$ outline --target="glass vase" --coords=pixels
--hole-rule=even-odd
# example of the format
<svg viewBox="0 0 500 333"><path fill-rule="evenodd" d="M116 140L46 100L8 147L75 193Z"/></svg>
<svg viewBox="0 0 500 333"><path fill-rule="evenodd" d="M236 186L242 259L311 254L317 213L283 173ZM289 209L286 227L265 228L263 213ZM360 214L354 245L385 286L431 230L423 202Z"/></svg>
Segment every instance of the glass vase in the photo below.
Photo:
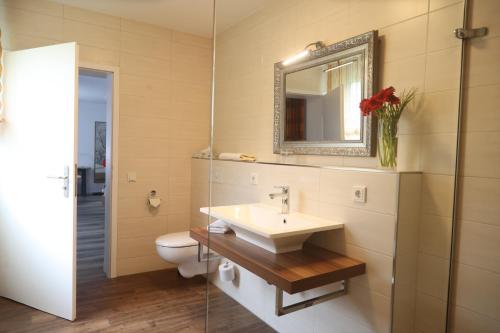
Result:
<svg viewBox="0 0 500 333"><path fill-rule="evenodd" d="M394 169L396 167L397 163L396 159L397 155L397 119L386 118L378 119L378 145L377 149L380 163L381 167Z"/></svg>

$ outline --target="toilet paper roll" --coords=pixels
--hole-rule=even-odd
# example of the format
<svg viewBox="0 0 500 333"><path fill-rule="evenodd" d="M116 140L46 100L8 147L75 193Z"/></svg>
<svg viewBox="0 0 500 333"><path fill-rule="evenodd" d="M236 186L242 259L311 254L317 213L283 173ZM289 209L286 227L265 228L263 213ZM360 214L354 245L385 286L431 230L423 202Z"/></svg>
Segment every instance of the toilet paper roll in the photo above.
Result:
<svg viewBox="0 0 500 333"><path fill-rule="evenodd" d="M222 263L224 264L219 265L219 275L221 280L227 282L234 280L235 277L234 266L233 264L229 262Z"/></svg>
<svg viewBox="0 0 500 333"><path fill-rule="evenodd" d="M148 201L148 202L150 206L155 208L159 207L161 203L161 199L158 197L150 197Z"/></svg>

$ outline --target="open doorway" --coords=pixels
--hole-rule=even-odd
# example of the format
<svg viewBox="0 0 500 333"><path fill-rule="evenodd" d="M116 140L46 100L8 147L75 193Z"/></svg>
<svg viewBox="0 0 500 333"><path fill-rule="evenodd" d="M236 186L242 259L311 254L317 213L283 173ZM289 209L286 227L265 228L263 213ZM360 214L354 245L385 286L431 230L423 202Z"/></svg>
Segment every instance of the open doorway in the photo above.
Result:
<svg viewBox="0 0 500 333"><path fill-rule="evenodd" d="M91 69L80 68L79 73L78 104L78 148L77 169L78 173L77 192L77 283L81 283L103 279L111 275L109 265L111 201L112 190L111 181L112 175L110 166L112 162L113 111L113 73Z"/></svg>

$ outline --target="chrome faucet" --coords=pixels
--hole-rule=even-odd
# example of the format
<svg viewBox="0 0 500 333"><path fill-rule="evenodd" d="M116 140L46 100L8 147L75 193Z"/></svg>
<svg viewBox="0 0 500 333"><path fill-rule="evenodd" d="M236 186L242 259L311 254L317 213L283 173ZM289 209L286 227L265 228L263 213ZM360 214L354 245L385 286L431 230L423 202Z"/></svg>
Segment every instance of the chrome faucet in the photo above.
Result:
<svg viewBox="0 0 500 333"><path fill-rule="evenodd" d="M284 214L288 214L290 210L290 190L289 186L285 185L286 186L275 186L275 188L281 189L281 192L277 193L273 193L269 194L270 199L273 199L277 197L281 197L282 201L282 206L281 213Z"/></svg>

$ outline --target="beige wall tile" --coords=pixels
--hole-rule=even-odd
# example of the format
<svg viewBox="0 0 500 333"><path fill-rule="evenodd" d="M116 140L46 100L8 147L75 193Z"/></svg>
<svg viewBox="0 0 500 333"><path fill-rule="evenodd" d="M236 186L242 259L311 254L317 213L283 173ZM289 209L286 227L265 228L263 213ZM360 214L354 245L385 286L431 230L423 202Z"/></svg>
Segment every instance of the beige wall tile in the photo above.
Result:
<svg viewBox="0 0 500 333"><path fill-rule="evenodd" d="M61 40L52 39L48 38L27 36L22 34L18 35L14 33L10 33L6 35L2 35L2 45L5 50L9 50L13 51L26 49L46 46L53 45L61 43Z"/></svg>
<svg viewBox="0 0 500 333"><path fill-rule="evenodd" d="M122 18L121 28L123 31L130 32L162 38L170 41L172 38L172 31L158 26L153 25L128 19Z"/></svg>
<svg viewBox="0 0 500 333"><path fill-rule="evenodd" d="M448 48L461 46L460 40L456 38L453 32L455 29L462 26L463 16L463 2L459 2L455 4L429 13L429 20L427 48L428 52L432 52Z"/></svg>
<svg viewBox="0 0 500 333"><path fill-rule="evenodd" d="M320 203L320 216L324 218L339 222L344 223L344 229L335 231L336 240L344 238L346 243L358 246L390 256L393 256L393 244L396 220L395 216L369 212L358 209L330 204Z"/></svg>
<svg viewBox="0 0 500 333"><path fill-rule="evenodd" d="M106 65L111 66L118 67L120 63L120 55L118 51L104 49L96 47L85 45L79 45L79 60L82 65L87 63L91 64Z"/></svg>
<svg viewBox="0 0 500 333"><path fill-rule="evenodd" d="M119 235L120 240L124 238L130 238L152 236L157 237L163 234L167 233L167 216L161 216L150 217L134 218L123 218L120 220Z"/></svg>
<svg viewBox="0 0 500 333"><path fill-rule="evenodd" d="M35 12L46 15L63 17L63 5L56 3L52 1L40 0L0 0L0 6L10 7L22 10Z"/></svg>
<svg viewBox="0 0 500 333"><path fill-rule="evenodd" d="M151 217L163 215L168 215L168 201L156 209L150 209L147 204L147 196L141 197L134 196L132 197L118 198L118 226L120 225L120 221L124 218L145 217Z"/></svg>
<svg viewBox="0 0 500 333"><path fill-rule="evenodd" d="M437 10L443 7L449 6L454 4L463 2L463 0L430 0L430 4L429 8L432 12L433 11Z"/></svg>
<svg viewBox="0 0 500 333"><path fill-rule="evenodd" d="M135 236L131 238L121 238L118 244L117 255L117 259L131 258L147 256L151 256L156 254L156 248L155 239L159 236L157 235L151 236L150 235L141 237Z"/></svg>
<svg viewBox="0 0 500 333"><path fill-rule="evenodd" d="M45 15L35 12L9 7L0 7L0 25L5 36L6 35L14 34L21 35L25 35L31 37L36 37L63 41L63 21L62 17Z"/></svg>
<svg viewBox="0 0 500 333"><path fill-rule="evenodd" d="M468 132L483 131L500 131L500 94L497 92L500 91L500 85L492 85L488 86L482 86L472 87L467 90L466 99L465 112L464 117L465 117L463 130Z"/></svg>
<svg viewBox="0 0 500 333"><path fill-rule="evenodd" d="M451 217L453 204L454 177L447 175L440 175L424 174L422 178L422 214L436 215L443 217Z"/></svg>
<svg viewBox="0 0 500 333"><path fill-rule="evenodd" d="M417 332L434 333L439 333L445 331L446 312L446 303L441 300L437 298L420 293L417 293L416 306L415 328Z"/></svg>
<svg viewBox="0 0 500 333"><path fill-rule="evenodd" d="M171 214L168 215L168 222L169 220L167 231L168 229L168 233L172 233L184 231L190 230L189 229L191 225L191 220L190 211L188 210L184 212L175 213ZM187 203L189 204L189 200Z"/></svg>
<svg viewBox="0 0 500 333"><path fill-rule="evenodd" d="M418 56L390 62L382 64L380 70L382 87L392 86L397 87L398 91L414 88L421 92L424 91L424 87L426 59L425 55Z"/></svg>
<svg viewBox="0 0 500 333"><path fill-rule="evenodd" d="M403 22L399 24L390 26L379 31L381 41L380 52L380 58L384 62L388 62L416 56L424 54L426 51L426 35L422 32L427 30L427 16L420 16L413 19ZM408 37L412 35L412 39Z"/></svg>
<svg viewBox="0 0 500 333"><path fill-rule="evenodd" d="M457 90L459 87L461 52L461 47L453 47L447 49L430 53L427 54L427 60L425 72L425 92L433 92L447 90Z"/></svg>
<svg viewBox="0 0 500 333"><path fill-rule="evenodd" d="M191 34L181 32L177 31L173 31L172 36L172 40L173 42L207 48L212 48L212 40L207 38L202 37Z"/></svg>
<svg viewBox="0 0 500 333"><path fill-rule="evenodd" d="M417 288L418 292L440 299L445 303L447 299L448 283L449 260L422 253L418 254L417 275Z"/></svg>
<svg viewBox="0 0 500 333"><path fill-rule="evenodd" d="M162 260L159 256L155 254L155 255L140 257L119 259L117 262L117 271L118 275L126 275L139 273L143 272L152 271L169 268L173 268L176 266L169 264Z"/></svg>
<svg viewBox="0 0 500 333"><path fill-rule="evenodd" d="M120 158L165 158L169 157L169 145L172 141L167 139L161 138L146 138L128 137L124 137L119 139L119 154Z"/></svg>
<svg viewBox="0 0 500 333"><path fill-rule="evenodd" d="M500 84L500 64L498 60L500 56L500 37L495 37L491 38L473 41L471 42L470 51L470 58L468 66L469 69L468 74L468 83L470 87L482 85L487 85Z"/></svg>
<svg viewBox="0 0 500 333"><path fill-rule="evenodd" d="M458 261L465 264L485 269L500 274L500 262L498 255L500 252L500 226L496 226L480 223L464 221L459 221L457 243Z"/></svg>
<svg viewBox="0 0 500 333"><path fill-rule="evenodd" d="M398 134L397 159L397 170L401 172L410 171L416 171L421 170L421 160L422 140L422 136L417 134Z"/></svg>
<svg viewBox="0 0 500 333"><path fill-rule="evenodd" d="M478 27L487 26L489 31L488 32L488 37L500 36L500 23L498 17L500 14L500 5L498 1L494 0L472 0L471 3L471 26Z"/></svg>
<svg viewBox="0 0 500 333"><path fill-rule="evenodd" d="M484 315L498 321L500 320L500 308L498 302L500 298L500 275L495 273L463 264L458 264L456 268L456 278L455 301L457 305Z"/></svg>
<svg viewBox="0 0 500 333"><path fill-rule="evenodd" d="M112 29L106 28L91 24L68 20L64 20L63 35L64 40L69 41L75 41L81 44L113 50L119 50L120 46L120 31Z"/></svg>
<svg viewBox="0 0 500 333"><path fill-rule="evenodd" d="M83 9L70 6L64 6L64 18L67 19L87 23L113 29L120 30L121 26L121 18L90 11Z"/></svg>
<svg viewBox="0 0 500 333"><path fill-rule="evenodd" d="M453 134L434 134L422 135L421 166L421 170L427 173L447 175L455 175L456 151L457 136L454 132Z"/></svg>
<svg viewBox="0 0 500 333"><path fill-rule="evenodd" d="M500 219L497 217L500 216L500 207L498 204L500 201L500 180L495 179L468 177L461 178L460 193L460 204L459 217L464 220L474 222L486 223L498 226L500 226Z"/></svg>
<svg viewBox="0 0 500 333"><path fill-rule="evenodd" d="M431 93L426 93L423 95L422 102L419 106L420 117L416 121L420 123L421 132L426 134L435 133L456 133L458 122L458 109L459 97L458 90L448 90Z"/></svg>
<svg viewBox="0 0 500 333"><path fill-rule="evenodd" d="M468 132L463 134L462 159L462 173L464 176L485 177L489 177L500 178L500 132Z"/></svg>
<svg viewBox="0 0 500 333"><path fill-rule="evenodd" d="M420 225L419 248L420 252L446 259L450 257L451 233L452 222L450 217L442 217L426 214L422 216Z"/></svg>
<svg viewBox="0 0 500 333"><path fill-rule="evenodd" d="M122 74L127 74L139 76L146 76L150 77L167 79L171 77L171 62L167 60L155 59L148 57L139 56L131 54L126 53L122 53L120 59L120 68Z"/></svg>
<svg viewBox="0 0 500 333"><path fill-rule="evenodd" d="M138 117L120 116L120 137L123 138L133 137L138 138L169 138L169 130L170 120L163 118L146 118Z"/></svg>
<svg viewBox="0 0 500 333"><path fill-rule="evenodd" d="M357 172L349 172L338 170L334 170L322 169L320 179L320 192L319 201L326 203L346 206L364 210L369 210L386 214L395 215L397 208L396 196L397 190L397 175L389 173ZM363 204L353 202L351 193L353 186L367 186L367 202Z"/></svg>
<svg viewBox="0 0 500 333"><path fill-rule="evenodd" d="M125 93L120 93L120 115L130 117L140 117L163 118L168 118L172 112L171 103L170 99L155 99L153 100L144 96L129 95ZM197 105L201 106L200 104Z"/></svg>
<svg viewBox="0 0 500 333"><path fill-rule="evenodd" d="M451 328L452 332L457 333L475 333L479 332L486 333L496 333L500 331L500 322L492 319L488 317L467 309L462 307L454 307L453 318L451 324Z"/></svg>
<svg viewBox="0 0 500 333"><path fill-rule="evenodd" d="M148 77L125 74L122 74L121 77L120 94L124 94L143 97L159 99L163 99L165 100L170 98L171 83L166 79L159 79Z"/></svg>

